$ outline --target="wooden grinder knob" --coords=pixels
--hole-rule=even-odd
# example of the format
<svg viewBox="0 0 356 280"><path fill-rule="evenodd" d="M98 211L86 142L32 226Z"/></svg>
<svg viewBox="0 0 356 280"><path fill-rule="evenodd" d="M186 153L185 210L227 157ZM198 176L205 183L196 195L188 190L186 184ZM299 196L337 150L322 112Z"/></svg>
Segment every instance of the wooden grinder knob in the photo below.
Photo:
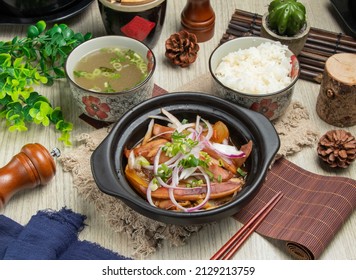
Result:
<svg viewBox="0 0 356 280"><path fill-rule="evenodd" d="M187 31L196 35L198 42L203 42L207 41L212 38L214 34L215 20L215 14L213 9L210 3L210 0L188 0L181 14L181 24L183 28Z"/></svg>
<svg viewBox="0 0 356 280"><path fill-rule="evenodd" d="M0 169L0 208L2 208L10 199L14 194L21 190L34 188L38 186L47 184L54 176L56 172L56 168L53 156L59 156L59 150L53 150L52 154L48 152L48 150L38 143L28 144L22 147L21 151L12 158L8 164Z"/></svg>

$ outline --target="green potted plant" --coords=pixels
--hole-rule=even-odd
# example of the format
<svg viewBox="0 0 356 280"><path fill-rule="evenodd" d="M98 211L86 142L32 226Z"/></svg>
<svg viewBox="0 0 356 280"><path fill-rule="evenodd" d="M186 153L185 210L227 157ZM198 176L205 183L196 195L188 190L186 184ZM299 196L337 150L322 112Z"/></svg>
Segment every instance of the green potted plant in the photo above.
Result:
<svg viewBox="0 0 356 280"><path fill-rule="evenodd" d="M307 39L308 34L310 30L310 26L306 16L306 9L304 5L296 0L272 0L268 7L268 12L264 14L262 18L261 37L263 37L279 41L283 44L287 45L294 54L297 55L301 52Z"/></svg>

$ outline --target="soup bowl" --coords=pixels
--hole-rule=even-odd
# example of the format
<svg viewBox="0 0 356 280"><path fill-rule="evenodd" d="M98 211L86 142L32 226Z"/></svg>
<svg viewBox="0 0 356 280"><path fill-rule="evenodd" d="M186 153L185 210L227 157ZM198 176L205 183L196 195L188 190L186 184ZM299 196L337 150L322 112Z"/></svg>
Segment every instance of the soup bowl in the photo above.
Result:
<svg viewBox="0 0 356 280"><path fill-rule="evenodd" d="M275 43L277 47L281 46L279 42L276 42L270 39L252 36L250 37L244 37L233 39L222 44L215 49L210 56L209 61L209 70L213 80L214 94L220 97L247 108L261 113L271 120L276 119L284 114L292 99L293 92L300 73L300 66L297 57L285 46L285 57L290 60L290 73L289 71L290 81L286 84L281 82L282 87L269 91L260 91L257 89L253 93L246 91L238 90L236 87L226 83L220 79L217 74L217 69L223 58L230 54L235 53L241 50L245 51L249 49L254 49L265 43L270 43L273 47ZM270 75L273 71L274 66L269 65L270 68L261 74L260 72L251 73L247 75L244 74L249 72L247 67L249 60L256 59L248 57L244 62L247 66L244 67L241 77L238 71L228 79L234 80L235 84L240 78L243 83L245 88L252 86L258 85L258 81L262 81L261 77L269 82L269 78L262 75ZM272 85L276 83L270 82Z"/></svg>
<svg viewBox="0 0 356 280"><path fill-rule="evenodd" d="M232 215L239 211L242 207L254 197L264 181L267 171L279 148L280 143L279 138L273 126L268 119L261 114L247 109L215 96L203 93L189 92L179 92L166 94L149 99L134 107L128 112L115 124L107 137L100 143L91 156L91 168L94 179L99 189L105 193L118 198L134 210L154 220L170 224L202 224L212 222ZM150 121L150 116L160 114L162 108L164 108L180 120L185 119L193 121L198 115L212 123L219 121L224 122L230 131L230 137L234 145L239 147L251 140L253 144L252 151L245 163L247 172L246 182L242 190L227 203L216 208L192 212L172 211L159 208L152 205L143 197L137 193L125 175L125 168L128 162L124 154L126 149L130 149L143 139Z"/></svg>
<svg viewBox="0 0 356 280"><path fill-rule="evenodd" d="M73 97L77 104L80 112L96 120L108 122L115 122L129 109L152 96L154 83L153 78L156 62L155 57L151 49L143 43L137 40L128 37L112 35L114 36L107 36L97 37L83 43L74 49L69 55L65 64L65 71ZM119 48L131 50L142 57L147 64L147 75L145 79L133 87L117 92L104 93L82 87L75 80L75 69L82 58L97 51L106 48Z"/></svg>

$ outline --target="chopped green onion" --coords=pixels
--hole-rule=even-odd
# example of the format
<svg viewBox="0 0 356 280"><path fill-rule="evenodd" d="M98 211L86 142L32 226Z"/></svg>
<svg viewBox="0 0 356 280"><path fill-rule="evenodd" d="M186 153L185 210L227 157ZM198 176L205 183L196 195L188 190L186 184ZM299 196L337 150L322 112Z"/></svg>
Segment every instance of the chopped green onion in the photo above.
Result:
<svg viewBox="0 0 356 280"><path fill-rule="evenodd" d="M238 168L237 171L242 177L244 177L248 174L240 168Z"/></svg>
<svg viewBox="0 0 356 280"><path fill-rule="evenodd" d="M172 157L178 154L179 153L186 154L190 153L193 148L193 147L197 146L199 142L191 139L187 137L184 133L180 133L176 131L172 133L172 142L170 142L166 143L163 147L163 151L165 152L167 156Z"/></svg>
<svg viewBox="0 0 356 280"><path fill-rule="evenodd" d="M208 164L204 161L195 157L193 154L190 154L188 157L184 158L179 162L179 166L181 166L186 169L192 167L197 167L199 166L207 168L208 166Z"/></svg>
<svg viewBox="0 0 356 280"><path fill-rule="evenodd" d="M202 179L196 180L198 179L194 179L192 180L188 183L186 185L187 188L192 188L201 187L203 185L203 181Z"/></svg>
<svg viewBox="0 0 356 280"><path fill-rule="evenodd" d="M172 175L172 169L170 169L167 165L163 163L164 164L161 164L156 175L159 176L165 183Z"/></svg>

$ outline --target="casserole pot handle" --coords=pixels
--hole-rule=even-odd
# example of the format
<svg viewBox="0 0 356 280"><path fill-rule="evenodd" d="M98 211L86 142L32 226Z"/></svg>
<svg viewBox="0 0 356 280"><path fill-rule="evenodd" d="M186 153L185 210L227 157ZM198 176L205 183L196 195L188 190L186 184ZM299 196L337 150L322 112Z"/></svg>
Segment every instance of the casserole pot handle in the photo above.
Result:
<svg viewBox="0 0 356 280"><path fill-rule="evenodd" d="M105 193L111 195L117 196L124 199L130 200L128 195L121 185L118 179L119 174L117 170L110 164L110 154L111 152L115 153L115 151L111 151L110 144L110 140L111 136L110 135L93 151L90 161L92 174L97 185L100 190Z"/></svg>
<svg viewBox="0 0 356 280"><path fill-rule="evenodd" d="M254 119L256 123L256 127L249 127L250 130L255 130L259 133L254 133L261 138L255 140L260 142L262 148L265 154L265 159L264 157L263 161L266 166L262 167L268 169L280 147L280 139L276 130L274 126L269 119L262 114L261 113L244 108L239 108L244 110L247 118Z"/></svg>

